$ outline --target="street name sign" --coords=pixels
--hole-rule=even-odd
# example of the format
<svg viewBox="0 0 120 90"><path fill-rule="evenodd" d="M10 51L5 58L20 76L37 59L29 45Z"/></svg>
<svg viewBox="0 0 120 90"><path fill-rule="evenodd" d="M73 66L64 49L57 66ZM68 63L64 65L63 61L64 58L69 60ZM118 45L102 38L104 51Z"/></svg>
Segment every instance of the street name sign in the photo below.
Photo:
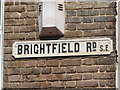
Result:
<svg viewBox="0 0 120 90"><path fill-rule="evenodd" d="M74 40L58 40L42 41L30 41L16 42L13 44L12 51L12 55L16 58L25 58L42 57L48 57L65 56L76 56L93 55L105 55L110 54L113 50L113 41L109 38L102 38L98 39L82 39L78 40L80 39Z"/></svg>

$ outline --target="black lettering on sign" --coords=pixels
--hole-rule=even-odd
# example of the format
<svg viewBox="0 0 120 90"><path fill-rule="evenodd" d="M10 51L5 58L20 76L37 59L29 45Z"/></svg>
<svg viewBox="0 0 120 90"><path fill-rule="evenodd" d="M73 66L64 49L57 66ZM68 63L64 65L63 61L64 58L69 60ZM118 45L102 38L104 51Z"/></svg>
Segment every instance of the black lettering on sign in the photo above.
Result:
<svg viewBox="0 0 120 90"><path fill-rule="evenodd" d="M101 53L103 50L104 52L103 45L100 45L100 49Z"/></svg>
<svg viewBox="0 0 120 90"><path fill-rule="evenodd" d="M91 42L87 42L87 52L92 52L92 49Z"/></svg>
<svg viewBox="0 0 120 90"><path fill-rule="evenodd" d="M93 51L97 51L96 50L97 45L96 42L93 42Z"/></svg>
<svg viewBox="0 0 120 90"><path fill-rule="evenodd" d="M45 51L45 44L40 44L40 54L42 54L43 53L44 55Z"/></svg>
<svg viewBox="0 0 120 90"><path fill-rule="evenodd" d="M62 43L62 53L66 53L65 49L66 43Z"/></svg>
<svg viewBox="0 0 120 90"><path fill-rule="evenodd" d="M108 49L108 45L106 45L106 51L110 51Z"/></svg>
<svg viewBox="0 0 120 90"><path fill-rule="evenodd" d="M59 54L61 49L60 48L60 42L58 45L58 52Z"/></svg>
<svg viewBox="0 0 120 90"><path fill-rule="evenodd" d="M22 54L23 52L22 51L22 47L23 49L22 45L18 45L18 55Z"/></svg>
<svg viewBox="0 0 120 90"><path fill-rule="evenodd" d="M55 51L57 44L53 44L52 47L52 53L55 53Z"/></svg>
<svg viewBox="0 0 120 90"><path fill-rule="evenodd" d="M31 52L30 50L31 54L33 53L32 48L33 50L32 45L31 43Z"/></svg>
<svg viewBox="0 0 120 90"><path fill-rule="evenodd" d="M47 49L49 55L50 52L50 48L51 44L46 44L48 51Z"/></svg>
<svg viewBox="0 0 120 90"><path fill-rule="evenodd" d="M34 47L34 53L37 54L38 54L38 44L35 44Z"/></svg>
<svg viewBox="0 0 120 90"><path fill-rule="evenodd" d="M29 54L29 45L24 45L24 54Z"/></svg>
<svg viewBox="0 0 120 90"><path fill-rule="evenodd" d="M70 49L70 43L68 43L68 51L69 53L72 52L74 51Z"/></svg>
<svg viewBox="0 0 120 90"><path fill-rule="evenodd" d="M74 43L74 46L75 52L80 52L80 44L78 43Z"/></svg>

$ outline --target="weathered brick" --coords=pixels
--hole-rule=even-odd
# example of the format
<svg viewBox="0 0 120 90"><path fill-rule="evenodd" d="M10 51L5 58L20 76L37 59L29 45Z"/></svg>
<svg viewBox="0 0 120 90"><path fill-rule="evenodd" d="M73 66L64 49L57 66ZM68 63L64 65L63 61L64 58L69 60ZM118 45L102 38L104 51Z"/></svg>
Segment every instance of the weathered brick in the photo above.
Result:
<svg viewBox="0 0 120 90"><path fill-rule="evenodd" d="M23 75L23 80L27 82L30 81L36 81L36 75Z"/></svg>
<svg viewBox="0 0 120 90"><path fill-rule="evenodd" d="M5 6L9 5L13 5L15 3L11 2L5 2Z"/></svg>
<svg viewBox="0 0 120 90"><path fill-rule="evenodd" d="M100 72L106 72L104 71L109 72L115 72L116 67L114 66L116 65L109 65L105 66L100 66Z"/></svg>
<svg viewBox="0 0 120 90"><path fill-rule="evenodd" d="M5 34L5 39L8 40L14 40L17 39L22 40L26 39L24 40L29 39L35 39L36 37L36 32L32 32L28 33L13 33L15 34L9 33Z"/></svg>
<svg viewBox="0 0 120 90"><path fill-rule="evenodd" d="M98 85L98 81L92 80L86 80L84 81L77 81L77 87L97 87Z"/></svg>
<svg viewBox="0 0 120 90"><path fill-rule="evenodd" d="M27 5L27 11L34 11L38 10L38 5Z"/></svg>
<svg viewBox="0 0 120 90"><path fill-rule="evenodd" d="M25 25L25 20L23 19L5 19L5 25L8 26L8 25L11 26L21 25Z"/></svg>
<svg viewBox="0 0 120 90"><path fill-rule="evenodd" d="M77 67L76 68L77 72L81 73L92 72L98 72L98 66L79 66Z"/></svg>
<svg viewBox="0 0 120 90"><path fill-rule="evenodd" d="M63 88L64 86L64 82L62 81L54 81L52 84L53 89L54 87L57 88Z"/></svg>
<svg viewBox="0 0 120 90"><path fill-rule="evenodd" d="M50 60L46 61L46 66L51 67L58 67L59 65L59 61L57 60Z"/></svg>
<svg viewBox="0 0 120 90"><path fill-rule="evenodd" d="M46 62L47 61L43 60L38 61L40 60L36 61L36 66L41 67L45 67L46 66Z"/></svg>
<svg viewBox="0 0 120 90"><path fill-rule="evenodd" d="M4 88L19 88L20 86L20 85L17 81L16 83L12 82L14 83L8 82L10 83L4 83Z"/></svg>
<svg viewBox="0 0 120 90"><path fill-rule="evenodd" d="M83 59L82 60L82 65L93 65L94 63L94 59L92 58L85 58Z"/></svg>
<svg viewBox="0 0 120 90"><path fill-rule="evenodd" d="M39 74L43 72L41 69L42 68L38 68L34 67L35 68L31 68L31 74L39 75Z"/></svg>
<svg viewBox="0 0 120 90"><path fill-rule="evenodd" d="M27 88L32 89L35 88L33 89L40 88L41 88L41 83L39 82L21 82L20 84L19 82L19 87L16 88L20 88L29 89Z"/></svg>
<svg viewBox="0 0 120 90"><path fill-rule="evenodd" d="M72 10L70 9L75 10L77 10L83 8L93 8L94 4L93 2L89 1L84 2L83 0L83 2L81 1L79 2L67 3L65 5L65 9L68 10Z"/></svg>
<svg viewBox="0 0 120 90"><path fill-rule="evenodd" d="M44 74L50 74L52 71L52 69L50 68L41 68L41 73Z"/></svg>
<svg viewBox="0 0 120 90"><path fill-rule="evenodd" d="M5 68L12 67L12 63L7 61L3 63L4 67Z"/></svg>
<svg viewBox="0 0 120 90"><path fill-rule="evenodd" d="M105 87L106 85L106 80L99 80L99 83L100 87Z"/></svg>
<svg viewBox="0 0 120 90"><path fill-rule="evenodd" d="M53 67L52 69L52 73L57 74L61 74L66 72L66 68L64 67Z"/></svg>
<svg viewBox="0 0 120 90"><path fill-rule="evenodd" d="M31 68L20 68L20 74L25 75L26 75L35 74L33 73Z"/></svg>
<svg viewBox="0 0 120 90"><path fill-rule="evenodd" d="M65 29L72 31L70 30L76 30L76 24L66 24L65 27Z"/></svg>
<svg viewBox="0 0 120 90"><path fill-rule="evenodd" d="M109 73L94 73L93 76L94 79L114 79L115 77L115 73L113 72Z"/></svg>
<svg viewBox="0 0 120 90"><path fill-rule="evenodd" d="M95 60L95 64L98 65L114 65L116 60L116 58L108 57L110 58L106 57L103 57L105 58L102 58Z"/></svg>
<svg viewBox="0 0 120 90"><path fill-rule="evenodd" d="M83 20L82 19L81 17L66 17L66 18L65 22L68 23L79 23Z"/></svg>
<svg viewBox="0 0 120 90"><path fill-rule="evenodd" d="M8 80L8 76L4 75L3 80L3 82L6 82L7 84Z"/></svg>
<svg viewBox="0 0 120 90"><path fill-rule="evenodd" d="M9 75L19 75L20 73L20 69L18 68L11 68L6 70L8 71L6 73Z"/></svg>
<svg viewBox="0 0 120 90"><path fill-rule="evenodd" d="M93 22L93 18L89 17L83 17L83 23L92 23Z"/></svg>
<svg viewBox="0 0 120 90"><path fill-rule="evenodd" d="M52 87L52 82L41 82L41 88L48 88Z"/></svg>
<svg viewBox="0 0 120 90"><path fill-rule="evenodd" d="M116 21L115 16L97 16L99 17L94 17L94 21L97 22L115 22Z"/></svg>
<svg viewBox="0 0 120 90"><path fill-rule="evenodd" d="M32 5L37 5L41 2L24 2L24 0L21 0L21 2L18 2L22 5L27 5L34 6Z"/></svg>
<svg viewBox="0 0 120 90"><path fill-rule="evenodd" d="M116 82L115 79L110 79L112 80L107 80L106 82L106 86L111 87L115 87L116 86Z"/></svg>
<svg viewBox="0 0 120 90"><path fill-rule="evenodd" d="M78 10L77 13L78 16L92 16L99 15L99 10L95 10L91 9L92 10Z"/></svg>
<svg viewBox="0 0 120 90"><path fill-rule="evenodd" d="M4 47L4 54L11 54L12 52L12 47Z"/></svg>
<svg viewBox="0 0 120 90"><path fill-rule="evenodd" d="M31 60L33 61L26 61L25 66L28 67L35 67L37 63L35 60Z"/></svg>
<svg viewBox="0 0 120 90"><path fill-rule="evenodd" d="M13 61L12 63L12 67L18 67L16 68L25 67L25 63L27 62L23 61Z"/></svg>
<svg viewBox="0 0 120 90"><path fill-rule="evenodd" d="M61 66L77 66L81 65L81 60L66 60L68 59L60 61L61 62Z"/></svg>
<svg viewBox="0 0 120 90"><path fill-rule="evenodd" d="M81 31L66 31L65 34L65 36L63 37L67 38L80 37L82 36L83 32Z"/></svg>
<svg viewBox="0 0 120 90"><path fill-rule="evenodd" d="M14 58L13 58L11 54L5 54L4 56L4 60L8 61L12 61L16 59Z"/></svg>
<svg viewBox="0 0 120 90"><path fill-rule="evenodd" d="M23 79L22 75L10 75L12 76L8 76L8 81L23 81Z"/></svg>
<svg viewBox="0 0 120 90"><path fill-rule="evenodd" d="M26 10L26 5L10 5L12 6L7 6L5 7L5 11L12 12L25 12Z"/></svg>
<svg viewBox="0 0 120 90"><path fill-rule="evenodd" d="M15 41L16 40L6 40L5 38L4 43L4 47L12 47L12 46ZM12 56L12 55L11 54L11 56ZM13 58L13 60L14 60L14 59Z"/></svg>
<svg viewBox="0 0 120 90"><path fill-rule="evenodd" d="M87 31L89 30L85 31L84 30L84 35L82 36L111 36L115 35L115 30L113 29L103 30L105 29L102 29L98 30L91 30Z"/></svg>
<svg viewBox="0 0 120 90"><path fill-rule="evenodd" d="M106 8L100 10L100 12L101 15L116 15L117 13L115 8L110 8L104 9Z"/></svg>
<svg viewBox="0 0 120 90"><path fill-rule="evenodd" d="M69 73L75 73L76 71L76 66L66 66L66 72Z"/></svg>
<svg viewBox="0 0 120 90"><path fill-rule="evenodd" d="M69 16L76 16L76 13L78 12L71 10L67 11L66 10L66 14L69 18Z"/></svg>
<svg viewBox="0 0 120 90"><path fill-rule="evenodd" d="M48 74L50 75L46 75L47 82L48 81L58 81L59 80L58 76L57 78L55 74Z"/></svg>
<svg viewBox="0 0 120 90"><path fill-rule="evenodd" d="M7 33L12 33L14 29L14 26L5 26L4 28L4 32Z"/></svg>
<svg viewBox="0 0 120 90"><path fill-rule="evenodd" d="M105 24L99 23L85 23L87 24L83 23L85 24L77 24L77 29L80 30L89 30L100 29L104 29L105 28Z"/></svg>
<svg viewBox="0 0 120 90"><path fill-rule="evenodd" d="M35 23L35 19L26 19L26 25L34 25Z"/></svg>
<svg viewBox="0 0 120 90"><path fill-rule="evenodd" d="M62 77L61 75L60 80L68 81L75 80L82 80L82 74L78 73L77 74L75 73L73 74L62 74Z"/></svg>
<svg viewBox="0 0 120 90"><path fill-rule="evenodd" d="M47 79L46 80L46 75L37 75L36 77L36 81L46 81Z"/></svg>
<svg viewBox="0 0 120 90"><path fill-rule="evenodd" d="M38 14L38 12L37 11L34 11L30 12L22 12L20 16L20 18L37 18Z"/></svg>
<svg viewBox="0 0 120 90"><path fill-rule="evenodd" d="M116 7L116 2L96 2L98 1L94 2L94 8L105 8Z"/></svg>
<svg viewBox="0 0 120 90"><path fill-rule="evenodd" d="M85 80L92 80L93 76L93 74L91 73L86 73L88 74L83 74L83 75L82 79Z"/></svg>
<svg viewBox="0 0 120 90"><path fill-rule="evenodd" d="M66 81L65 84L65 86L69 88L73 88L76 87L76 81Z"/></svg>

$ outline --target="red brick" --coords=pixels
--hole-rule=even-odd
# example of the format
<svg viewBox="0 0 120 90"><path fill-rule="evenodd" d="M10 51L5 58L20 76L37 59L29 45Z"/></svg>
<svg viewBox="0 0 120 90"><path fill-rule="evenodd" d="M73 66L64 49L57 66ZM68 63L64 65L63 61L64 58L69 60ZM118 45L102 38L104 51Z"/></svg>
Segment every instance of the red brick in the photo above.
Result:
<svg viewBox="0 0 120 90"><path fill-rule="evenodd" d="M23 81L23 76L21 75L11 75L13 76L8 76L8 81Z"/></svg>
<svg viewBox="0 0 120 90"><path fill-rule="evenodd" d="M78 73L78 74L73 73L75 74L63 74L60 79L61 80L67 81L76 80L81 80L82 78L82 74Z"/></svg>
<svg viewBox="0 0 120 90"><path fill-rule="evenodd" d="M37 63L36 60L31 60L33 61L26 61L25 66L28 67L35 67Z"/></svg>
<svg viewBox="0 0 120 90"><path fill-rule="evenodd" d="M115 73L113 72L109 73L94 73L93 76L94 79L114 79L115 77Z"/></svg>
<svg viewBox="0 0 120 90"><path fill-rule="evenodd" d="M4 53L7 54L11 54L12 52L12 47L4 47Z"/></svg>
<svg viewBox="0 0 120 90"><path fill-rule="evenodd" d="M37 75L36 77L36 81L46 81L47 80L46 75Z"/></svg>
<svg viewBox="0 0 120 90"><path fill-rule="evenodd" d="M116 68L115 65L108 65L106 66L100 66L100 71L103 72L115 72Z"/></svg>
<svg viewBox="0 0 120 90"><path fill-rule="evenodd" d="M39 60L37 61L36 62L36 66L45 67L46 65L46 61L44 60Z"/></svg>
<svg viewBox="0 0 120 90"><path fill-rule="evenodd" d="M24 88L22 89L27 88L25 89L31 88L29 89L37 88L41 88L41 83L39 82L23 82L19 84L21 85L17 88Z"/></svg>
<svg viewBox="0 0 120 90"><path fill-rule="evenodd" d="M76 68L77 72L82 73L94 72L98 72L98 66L79 66Z"/></svg>
<svg viewBox="0 0 120 90"><path fill-rule="evenodd" d="M106 82L106 86L111 87L115 87L116 86L116 82L115 79L110 79L112 80L107 80Z"/></svg>
<svg viewBox="0 0 120 90"><path fill-rule="evenodd" d="M68 59L64 60L61 60L61 66L77 66L81 65L81 60L76 60L78 59L74 60L68 60L70 59L66 60Z"/></svg>
<svg viewBox="0 0 120 90"><path fill-rule="evenodd" d="M61 74L66 72L66 68L64 67L53 67L52 69L52 73L57 74Z"/></svg>
<svg viewBox="0 0 120 90"><path fill-rule="evenodd" d="M69 73L75 73L76 71L76 66L66 66L66 72Z"/></svg>
<svg viewBox="0 0 120 90"><path fill-rule="evenodd" d="M46 61L46 66L51 67L58 67L59 65L59 61L57 60L50 60Z"/></svg>
<svg viewBox="0 0 120 90"><path fill-rule="evenodd" d="M41 88L48 88L52 87L52 82L49 82L45 81L47 82L41 82Z"/></svg>
<svg viewBox="0 0 120 90"><path fill-rule="evenodd" d="M48 81L58 81L59 80L58 76L57 78L55 74L48 74L50 75L46 75L47 82Z"/></svg>
<svg viewBox="0 0 120 90"><path fill-rule="evenodd" d="M98 87L98 81L90 80L87 80L83 81L77 81L77 87Z"/></svg>
<svg viewBox="0 0 120 90"><path fill-rule="evenodd" d="M82 79L85 80L92 80L93 78L93 74L91 73L86 73L85 75L84 73Z"/></svg>
<svg viewBox="0 0 120 90"><path fill-rule="evenodd" d="M25 82L32 81L36 81L36 75L23 75L23 79Z"/></svg>
<svg viewBox="0 0 120 90"><path fill-rule="evenodd" d="M50 68L41 68L41 73L44 74L50 74L52 71L52 69Z"/></svg>
<svg viewBox="0 0 120 90"><path fill-rule="evenodd" d="M64 82L62 81L55 81L52 83L52 87L55 88L63 88L64 86Z"/></svg>
<svg viewBox="0 0 120 90"><path fill-rule="evenodd" d="M13 61L12 63L12 67L18 67L16 68L25 67L25 63L27 62L23 61Z"/></svg>
<svg viewBox="0 0 120 90"><path fill-rule="evenodd" d="M76 81L66 81L65 84L66 87L69 88L75 88L76 86Z"/></svg>
<svg viewBox="0 0 120 90"><path fill-rule="evenodd" d="M82 31L66 31L65 34L65 38L70 38L77 37L81 37L83 33Z"/></svg>

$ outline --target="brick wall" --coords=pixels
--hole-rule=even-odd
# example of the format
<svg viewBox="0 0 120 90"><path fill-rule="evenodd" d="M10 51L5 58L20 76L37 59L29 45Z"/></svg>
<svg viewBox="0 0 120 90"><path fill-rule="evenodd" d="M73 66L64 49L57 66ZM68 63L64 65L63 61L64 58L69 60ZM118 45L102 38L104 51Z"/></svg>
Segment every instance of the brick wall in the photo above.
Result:
<svg viewBox="0 0 120 90"><path fill-rule="evenodd" d="M114 42L114 52L109 55L95 56L71 57L73 56L67 57L44 58L22 59L15 59L12 55L12 44L16 41L29 41L40 40L39 38L38 23L38 3L13 2L6 2L5 5L5 24L4 47L4 88L102 88L110 88L115 87L115 69L116 71L115 64L116 60L115 37L115 33L116 31L115 26L116 18L115 20L116 12L116 3L114 2L95 2L82 1L78 2L65 2L66 23L65 26L65 36L59 39L74 39L89 38L106 37L111 38Z"/></svg>

